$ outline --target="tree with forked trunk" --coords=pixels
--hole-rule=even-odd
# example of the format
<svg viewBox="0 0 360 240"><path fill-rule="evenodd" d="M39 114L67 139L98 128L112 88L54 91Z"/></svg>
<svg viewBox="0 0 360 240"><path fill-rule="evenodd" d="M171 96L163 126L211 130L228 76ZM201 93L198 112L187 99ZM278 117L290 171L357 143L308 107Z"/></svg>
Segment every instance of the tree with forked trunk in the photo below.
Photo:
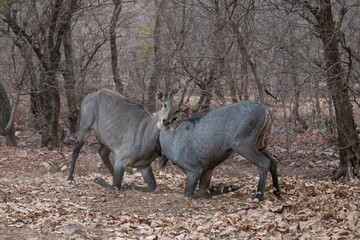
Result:
<svg viewBox="0 0 360 240"><path fill-rule="evenodd" d="M77 0L71 0L69 3L62 0L57 0L50 6L43 6L49 9L50 14L47 17L48 22L41 29L41 31L36 31L29 33L26 28L28 25L21 22L20 17L15 14L22 14L16 9L23 7L21 3L17 3L9 2L3 14L5 21L16 36L26 41L31 47L40 62L45 74L45 76L41 82L38 90L42 92L37 97L39 110L38 112L42 114L43 121L42 130L42 137L41 146L58 146L58 129L60 109L60 94L58 82L56 77L59 69L59 64L61 57L60 47L61 47L65 34L69 30L72 16L77 7ZM28 8L38 15L36 4L30 3Z"/></svg>
<svg viewBox="0 0 360 240"><path fill-rule="evenodd" d="M333 5L330 0L325 0L314 3L306 1L295 2L302 7L304 11L300 14L314 27L323 46L324 62L322 66L327 78L327 86L332 99L335 111L335 121L337 132L337 142L340 159L340 166L332 179L337 179L341 177L345 177L351 180L356 177L360 178L360 171L359 138L356 129L356 125L354 119L353 107L350 98L349 87L345 72L342 64L340 48L341 33L340 28L346 11L345 2L340 0L340 15L336 23L333 13Z"/></svg>

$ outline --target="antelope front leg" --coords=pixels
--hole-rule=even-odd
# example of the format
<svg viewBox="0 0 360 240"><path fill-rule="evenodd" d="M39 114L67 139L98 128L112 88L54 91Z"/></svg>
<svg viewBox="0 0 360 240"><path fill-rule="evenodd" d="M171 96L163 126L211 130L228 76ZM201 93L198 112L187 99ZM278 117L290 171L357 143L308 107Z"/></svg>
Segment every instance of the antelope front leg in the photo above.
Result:
<svg viewBox="0 0 360 240"><path fill-rule="evenodd" d="M108 183L102 178L96 178L92 181L94 181L94 183L99 184L99 185L108 189L113 189L113 186Z"/></svg>
<svg viewBox="0 0 360 240"><path fill-rule="evenodd" d="M211 198L212 195L211 194L209 191L209 186L212 175L213 169L212 169L204 171L202 174L201 174L199 186L199 191L196 193L195 193L193 197L196 198Z"/></svg>
<svg viewBox="0 0 360 240"><path fill-rule="evenodd" d="M121 162L119 161L115 161L114 175L113 178L113 185L108 184L104 179L100 178L96 178L95 177L94 182L104 187L109 189L113 189L115 186L119 191L122 187L124 189L128 189L127 186L129 185L123 186L121 185L122 179L125 171L125 167L121 165Z"/></svg>
<svg viewBox="0 0 360 240"><path fill-rule="evenodd" d="M185 196L188 197L192 197L196 198L198 196L194 196L194 192L196 188L198 181L200 177L200 174L191 172L189 173L187 173L187 177L185 191Z"/></svg>
<svg viewBox="0 0 360 240"><path fill-rule="evenodd" d="M113 187L117 187L120 190L122 187L122 180L125 170L125 166L123 166L121 161L117 158L115 158L114 169L113 183Z"/></svg>
<svg viewBox="0 0 360 240"><path fill-rule="evenodd" d="M145 187L135 186L135 189L144 192L151 192L155 190L157 186L155 177L154 176L153 171L151 166L148 166L148 167L140 169L140 171L143 177L145 182L147 183L148 187Z"/></svg>

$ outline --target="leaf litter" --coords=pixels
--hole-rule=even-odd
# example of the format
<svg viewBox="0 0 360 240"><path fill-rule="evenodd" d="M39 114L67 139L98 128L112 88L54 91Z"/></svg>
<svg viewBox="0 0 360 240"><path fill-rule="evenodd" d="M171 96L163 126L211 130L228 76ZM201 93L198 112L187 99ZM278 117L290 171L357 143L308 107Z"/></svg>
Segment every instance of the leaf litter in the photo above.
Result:
<svg viewBox="0 0 360 240"><path fill-rule="evenodd" d="M75 175L75 184L67 185L66 179L71 151L59 152L35 149L20 149L8 147L0 147L0 235L5 239L163 239L282 239L360 239L360 214L359 207L360 185L358 180L352 182L323 180L281 173L287 172L286 165L279 165L280 183L282 190L282 198L278 199L272 192L271 176L268 178L264 201L255 206L251 206L251 200L256 190L258 174L249 164L238 159L233 159L232 165L239 165L235 173L237 177L223 173L235 167L231 165L221 165L215 172L212 182L237 185L242 188L236 192L207 199L194 200L184 197L185 177L177 167L171 165L164 170L157 167L158 161L154 162L155 176L158 183L158 189L152 193L143 193L135 191L112 191L104 189L91 181L99 175L111 183L111 178L104 167L98 164L100 160L96 154L89 153L81 154ZM125 173L124 182L134 184L143 185L142 177L135 169ZM317 159L313 164L323 164Z"/></svg>

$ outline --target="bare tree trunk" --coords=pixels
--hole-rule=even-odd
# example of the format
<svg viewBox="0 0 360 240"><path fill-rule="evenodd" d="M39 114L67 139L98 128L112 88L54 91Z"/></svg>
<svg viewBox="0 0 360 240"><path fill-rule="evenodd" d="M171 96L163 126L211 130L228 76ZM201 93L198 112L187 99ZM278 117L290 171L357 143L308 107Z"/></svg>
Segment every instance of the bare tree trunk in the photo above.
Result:
<svg viewBox="0 0 360 240"><path fill-rule="evenodd" d="M249 60L249 64L254 76L254 80L258 90L258 95L260 104L265 102L265 91L262 83L257 73L257 70L256 65L253 61Z"/></svg>
<svg viewBox="0 0 360 240"><path fill-rule="evenodd" d="M60 49L64 35L69 29L72 16L77 6L77 0L71 0L69 4L64 4L62 0L56 0L51 9L51 14L47 37L46 38L46 48L42 45L34 44L34 39L26 33L25 29L21 28L17 22L16 16L14 16L10 4L5 12L6 22L15 34L19 37L26 40L38 58L41 63L46 75L44 81L41 81L39 88L42 92L39 95L39 103L46 125L42 132L42 139L41 146L48 146L51 141L53 147L59 146L58 137L58 128L60 108L60 96L58 84L56 77L57 72L59 68L59 64L61 56Z"/></svg>
<svg viewBox="0 0 360 240"><path fill-rule="evenodd" d="M39 80L38 78L34 76L30 78L30 93L29 91L30 99L30 110L33 116L34 126L37 130L41 131L42 127L43 127L41 115L41 106L40 101L41 97L40 86L39 82L44 81L44 78L45 74L43 69L40 65L39 70Z"/></svg>
<svg viewBox="0 0 360 240"><path fill-rule="evenodd" d="M321 119L321 111L320 98L320 94L315 94L315 109L314 118L314 122L316 122L317 126L320 127L320 123L319 119ZM314 85L314 86L317 92L319 89L319 81L315 80Z"/></svg>
<svg viewBox="0 0 360 240"><path fill-rule="evenodd" d="M325 120L325 124L330 134L331 141L333 144L337 144L337 137L336 122L334 114L334 110L333 101L331 94L330 93L328 100L327 98L328 106L329 116Z"/></svg>
<svg viewBox="0 0 360 240"><path fill-rule="evenodd" d="M227 81L229 85L230 94L232 103L238 102L237 95L236 87L236 83L233 78L233 73L232 73L230 64L228 60L225 38L224 29L227 23L225 21L225 17L222 12L222 7L220 1L213 1L214 6L216 14L216 21L215 25L216 27L215 36L214 47L216 54L220 60L220 66L218 66L220 74L225 76Z"/></svg>
<svg viewBox="0 0 360 240"><path fill-rule="evenodd" d="M223 70L227 80L229 84L230 94L232 103L236 103L238 102L237 93L236 89L237 89L235 80L234 80L230 64L226 55L224 55L225 49L225 42L222 40L220 40L220 44L222 45L221 49L223 49L222 54L220 53L221 64L222 66L221 67ZM215 85L219 85L214 89L217 90L221 90L221 84L215 83L213 84ZM222 39L223 37L224 36L220 37Z"/></svg>
<svg viewBox="0 0 360 240"><path fill-rule="evenodd" d="M74 74L74 63L73 56L72 39L71 28L69 31L65 34L63 43L64 47L65 59L65 65L63 70L62 68L62 73L64 78L65 86L65 91L67 99L68 111L68 122L71 135L76 133L78 116L79 114L78 105L75 88L76 82Z"/></svg>
<svg viewBox="0 0 360 240"><path fill-rule="evenodd" d="M45 86L44 90L41 95L42 100L41 103L42 115L46 124L42 130L42 134L41 147L46 147L51 143L51 147L56 147L59 145L58 138L58 128L60 109L60 96L58 83L56 79L56 74L53 69L48 72L45 78L45 82L41 83L41 85Z"/></svg>
<svg viewBox="0 0 360 240"><path fill-rule="evenodd" d="M242 58L241 67L241 76L243 76L241 82L241 87L239 91L239 99L242 100L248 100L249 98L249 82L248 69L248 65L246 60L244 59L246 58Z"/></svg>
<svg viewBox="0 0 360 240"><path fill-rule="evenodd" d="M349 179L353 179L355 176L360 177L359 159L359 138L357 134L355 121L354 120L353 110L348 89L349 87L344 75L344 71L342 67L340 58L338 30L336 26L332 12L332 5L330 0L323 0L318 3L318 7L314 7L304 0L304 4L316 18L317 23L315 26L323 45L325 61L325 71L327 75L327 85L331 95L334 105L337 129L338 145L340 156L340 165L338 171L333 177L335 179L345 176Z"/></svg>
<svg viewBox="0 0 360 240"><path fill-rule="evenodd" d="M252 61L251 60L246 49L242 36L238 27L235 23L232 23L231 25L234 33L237 39L237 43L239 47L240 53L241 51L242 56L249 65L252 71L254 76L254 80L258 90L258 94L259 101L260 103L264 103L265 99L265 93L264 88L259 77L257 73L257 69L256 64Z"/></svg>
<svg viewBox="0 0 360 240"><path fill-rule="evenodd" d="M201 82L197 81L196 80L196 84L197 84L201 90L201 92L200 97L196 106L192 111L192 115L204 114L210 110L210 105L212 97L212 95L210 91L210 86L214 80L214 74L211 70L210 73L207 79Z"/></svg>
<svg viewBox="0 0 360 240"><path fill-rule="evenodd" d="M34 124L35 129L40 130L39 122L41 121L39 117L41 113L38 107L39 105L38 100L39 102L39 94L41 94L39 91L39 82L36 75L37 67L39 66L34 66L32 52L32 50L28 43L19 41L16 41L16 46L20 49L21 55L25 61L24 70L21 81L17 85L18 90L16 94L20 94L19 90L21 90L23 85L28 81L25 79L30 79L30 109L33 115L34 119ZM13 102L13 106L17 107L16 106Z"/></svg>
<svg viewBox="0 0 360 240"><path fill-rule="evenodd" d="M299 113L300 97L300 86L297 81L297 77L296 74L293 74L294 92L295 92L294 97L295 98L294 102L293 117L295 126L297 121L298 122L299 122L303 128L303 129L307 130L309 127L305 120L303 119Z"/></svg>
<svg viewBox="0 0 360 240"><path fill-rule="evenodd" d="M120 12L121 12L122 4L122 0L113 0L113 1L115 5L113 12L112 18L110 23L110 27L109 31L110 35L111 57L111 62L113 77L116 86L116 90L120 93L123 94L124 88L123 89L123 84L120 78L118 66L118 56L117 52L116 35L116 27Z"/></svg>
<svg viewBox="0 0 360 240"><path fill-rule="evenodd" d="M201 88L200 98L199 99L196 106L192 111L192 115L201 115L206 113L209 112L210 108L210 104L212 97L210 91L209 93L209 88Z"/></svg>
<svg viewBox="0 0 360 240"><path fill-rule="evenodd" d="M70 28L70 22L77 5L77 0L71 0L70 4L66 12L61 20L60 14L60 10L62 6L62 0L57 0L53 8L53 12L47 39L47 47L50 54L48 62L43 62L43 65L46 72L46 78L44 83L40 83L45 86L45 90L42 94L44 99L43 103L44 116L47 126L43 132L41 146L48 146L50 142L52 146L56 147L59 146L58 135L58 129L60 110L60 95L58 83L56 76L59 67L59 63L61 58L60 49L65 34Z"/></svg>
<svg viewBox="0 0 360 240"><path fill-rule="evenodd" d="M39 101L41 92L40 93L39 87L39 83L41 80L42 82L41 77L45 75L44 71L41 66L39 66L38 73L38 74L34 72L30 77L30 93L29 91L30 99L30 110L32 114L35 129L40 130L41 128L41 117L40 119L41 114L40 105ZM32 66L31 69L35 69ZM37 75L39 76L39 80L37 76Z"/></svg>
<svg viewBox="0 0 360 240"><path fill-rule="evenodd" d="M281 98L283 114L283 124L285 125L286 141L286 148L287 158L290 159L291 157L291 146L292 146L291 142L290 133L290 129L288 120L287 113L286 105L285 96L282 94Z"/></svg>
<svg viewBox="0 0 360 240"><path fill-rule="evenodd" d="M161 61L161 52L160 54L161 38L160 30L161 22L161 16L164 10L164 5L165 7L166 0L159 0L161 1L157 3L157 7L155 23L153 38L154 44L154 66L150 81L148 93L148 99L147 106L149 111L151 112L155 112L156 110L156 105L155 98L157 90L158 84L158 82L161 76L161 68L162 70Z"/></svg>
<svg viewBox="0 0 360 240"><path fill-rule="evenodd" d="M13 124L13 120L11 118L11 109L10 102L7 95L5 88L1 82L0 83L0 135L5 136L6 138L6 145L11 146L16 146L16 141L15 132Z"/></svg>

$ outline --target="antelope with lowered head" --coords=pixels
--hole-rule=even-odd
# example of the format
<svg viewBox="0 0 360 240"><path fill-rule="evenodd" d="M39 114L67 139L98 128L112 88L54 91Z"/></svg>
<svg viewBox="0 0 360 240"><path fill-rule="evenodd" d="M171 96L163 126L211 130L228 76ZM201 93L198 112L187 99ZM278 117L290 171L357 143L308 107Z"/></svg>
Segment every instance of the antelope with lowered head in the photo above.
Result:
<svg viewBox="0 0 360 240"><path fill-rule="evenodd" d="M213 169L218 165L229 157L234 152L244 157L259 168L260 178L256 194L253 203L259 203L263 198L267 175L269 169L272 176L275 195L280 196L277 171L277 161L266 149L266 138L272 124L272 118L269 108L261 104L248 101L243 101L238 103L221 107L214 110L202 116L191 118L183 122L174 130L172 130L165 126L160 131L159 139L162 151L165 156L163 164L164 167L168 158L175 164L180 167L187 177L186 181L185 196L194 198L203 197L208 197L219 194L213 192L209 186ZM226 192L238 189L232 185L226 189ZM194 194L198 181L199 183L199 188L198 192Z"/></svg>
<svg viewBox="0 0 360 240"><path fill-rule="evenodd" d="M108 188L116 187L119 189L123 188L126 189L132 186L125 184L122 185L122 179L126 166L138 168L148 186L144 187L136 186L134 189L148 192L157 189L156 181L150 164L157 158L158 154L155 146L158 138L161 126L167 126L170 122L174 114L178 109L178 105L172 103L172 98L177 89L172 90L165 100L162 94L158 94L158 98L163 102L162 109L152 116L139 104L128 100L120 94L114 91L103 89L85 96L81 106L81 115L80 128L76 143L74 147L69 175L67 179L69 184L75 180L73 176L77 158L87 136L92 128L100 143L100 147L98 152L103 162L113 176L113 184L111 185L106 182L101 178L96 178L94 182ZM114 153L114 165L113 167L109 159L110 152Z"/></svg>

